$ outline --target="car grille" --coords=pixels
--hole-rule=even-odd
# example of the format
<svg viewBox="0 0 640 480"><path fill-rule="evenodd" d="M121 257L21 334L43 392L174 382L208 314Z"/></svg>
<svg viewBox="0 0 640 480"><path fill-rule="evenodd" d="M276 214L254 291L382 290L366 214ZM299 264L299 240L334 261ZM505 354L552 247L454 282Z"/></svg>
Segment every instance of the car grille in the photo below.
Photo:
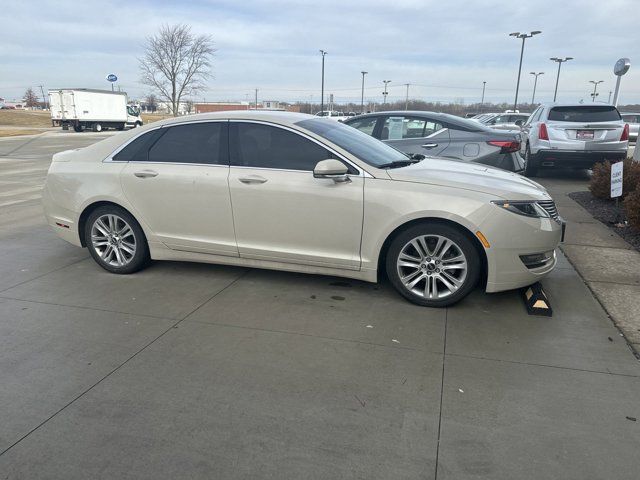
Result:
<svg viewBox="0 0 640 480"><path fill-rule="evenodd" d="M553 200L543 200L545 201L541 201L537 202L541 207L545 209L554 220L558 220L559 216L555 203Z"/></svg>

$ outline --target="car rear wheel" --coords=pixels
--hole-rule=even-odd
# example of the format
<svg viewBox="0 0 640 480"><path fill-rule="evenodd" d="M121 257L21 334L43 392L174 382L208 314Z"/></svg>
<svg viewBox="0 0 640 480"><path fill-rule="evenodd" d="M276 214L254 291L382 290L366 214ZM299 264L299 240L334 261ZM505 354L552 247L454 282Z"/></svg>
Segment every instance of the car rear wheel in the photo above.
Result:
<svg viewBox="0 0 640 480"><path fill-rule="evenodd" d="M471 292L477 283L480 275L480 261L478 253L471 241L459 230L451 226L439 224L422 224L410 228L399 234L391 243L386 260L386 271L391 282L398 292L413 303L424 306L437 307L446 307L459 301Z"/></svg>
<svg viewBox="0 0 640 480"><path fill-rule="evenodd" d="M141 227L133 216L120 207L114 206L104 206L96 209L89 216L85 224L85 243L95 261L103 268L113 273L124 274L133 273L143 268L149 261L149 251L147 242Z"/></svg>
<svg viewBox="0 0 640 480"><path fill-rule="evenodd" d="M527 145L525 151L525 158L524 156L525 163L524 174L528 177L535 177L538 173L538 169L537 160L532 156L529 145Z"/></svg>

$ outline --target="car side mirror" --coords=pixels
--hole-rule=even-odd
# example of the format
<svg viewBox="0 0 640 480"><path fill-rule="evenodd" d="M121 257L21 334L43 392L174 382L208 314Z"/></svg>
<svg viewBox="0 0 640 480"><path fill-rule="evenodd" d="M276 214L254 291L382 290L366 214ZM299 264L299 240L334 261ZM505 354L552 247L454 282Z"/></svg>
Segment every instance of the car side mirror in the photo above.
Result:
<svg viewBox="0 0 640 480"><path fill-rule="evenodd" d="M331 178L337 183L349 182L350 180L348 176L347 177L348 170L347 166L338 160L334 159L326 159L318 162L315 167L313 173L314 178Z"/></svg>

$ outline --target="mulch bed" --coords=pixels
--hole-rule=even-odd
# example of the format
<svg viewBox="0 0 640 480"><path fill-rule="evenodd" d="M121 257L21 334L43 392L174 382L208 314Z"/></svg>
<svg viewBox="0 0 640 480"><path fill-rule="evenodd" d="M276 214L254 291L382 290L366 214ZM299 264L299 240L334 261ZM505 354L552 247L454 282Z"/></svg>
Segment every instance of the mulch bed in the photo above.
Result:
<svg viewBox="0 0 640 480"><path fill-rule="evenodd" d="M614 200L603 200L595 197L588 191L569 193L569 197L578 203L590 213L595 218L603 223L614 231L637 250L640 251L640 231L629 225L626 221L626 215L621 202L619 207L617 208Z"/></svg>

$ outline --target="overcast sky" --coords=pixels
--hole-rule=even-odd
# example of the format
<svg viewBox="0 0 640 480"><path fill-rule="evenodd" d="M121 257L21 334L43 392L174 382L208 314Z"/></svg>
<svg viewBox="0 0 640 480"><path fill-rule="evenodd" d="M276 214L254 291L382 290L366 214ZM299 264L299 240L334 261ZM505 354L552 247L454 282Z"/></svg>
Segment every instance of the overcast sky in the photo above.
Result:
<svg viewBox="0 0 640 480"><path fill-rule="evenodd" d="M616 85L612 67L618 57L631 57L632 68L623 79L620 103L640 103L640 64L634 64L634 52L640 48L640 2L636 0L465 0L344 0L298 1L289 0L153 1L149 0L53 1L3 1L0 52L0 97L20 98L28 86L110 88L104 76L115 72L122 89L135 99L151 91L139 82L138 59L142 54L145 37L156 32L162 23L187 23L198 33L210 34L215 41L214 77L199 97L212 101L253 99L253 89L258 87L260 100L320 101L320 48L329 52L326 58L326 92L334 93L336 101L360 100L361 70L367 70L365 99L382 101L382 80L391 80L389 99L404 99L405 83L410 83L410 97L428 100L479 102L483 81L487 81L487 101L513 101L521 42L508 36L509 32L539 30L544 33L526 41L520 99L530 101L534 83L530 71L545 72L538 81L537 101L550 101L553 96L557 66L548 57L571 56L576 59L563 64L559 89L559 101L590 101L591 80L605 80L598 88L604 101Z"/></svg>

